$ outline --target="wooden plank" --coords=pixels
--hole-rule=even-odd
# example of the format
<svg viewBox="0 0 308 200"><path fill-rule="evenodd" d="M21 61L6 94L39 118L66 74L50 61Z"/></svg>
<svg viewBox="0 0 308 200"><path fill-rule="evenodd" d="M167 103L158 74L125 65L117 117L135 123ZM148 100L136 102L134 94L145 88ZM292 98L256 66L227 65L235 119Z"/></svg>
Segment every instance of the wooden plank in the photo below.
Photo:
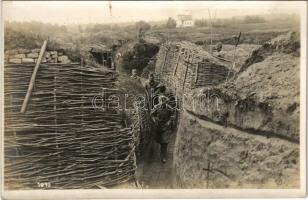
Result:
<svg viewBox="0 0 308 200"><path fill-rule="evenodd" d="M183 82L183 91L185 86L187 74L189 65L191 66L193 63L194 58L194 54L190 54L188 57L187 61L185 61L185 66L186 66L184 79Z"/></svg>
<svg viewBox="0 0 308 200"><path fill-rule="evenodd" d="M20 112L23 113L26 111L27 106L30 99L31 94L35 83L36 75L37 73L41 62L46 49L47 44L47 40L45 40L41 48L39 56L37 61L32 75L30 81L26 95L22 105L21 110Z"/></svg>

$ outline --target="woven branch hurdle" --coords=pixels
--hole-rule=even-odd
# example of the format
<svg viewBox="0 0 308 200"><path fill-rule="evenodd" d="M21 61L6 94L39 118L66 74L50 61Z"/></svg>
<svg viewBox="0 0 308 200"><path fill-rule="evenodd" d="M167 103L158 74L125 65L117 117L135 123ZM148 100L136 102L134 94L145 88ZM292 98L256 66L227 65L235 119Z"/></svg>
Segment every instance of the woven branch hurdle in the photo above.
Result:
<svg viewBox="0 0 308 200"><path fill-rule="evenodd" d="M74 64L62 65L41 65L36 78L35 84L27 110L23 115L20 110L34 66L22 64L24 65L8 65L4 67L5 91L5 135L4 139L5 159L4 176L6 189L37 189L39 183L49 182L51 189L72 189L97 188L97 186L109 186L130 180L135 177L136 165L135 147L137 139L134 130L130 127L126 127L124 122L125 114L115 109L102 109L94 108L92 104L93 97L102 93L102 88L113 88L116 80L114 74L106 73ZM117 90L107 90L106 96L115 94Z"/></svg>

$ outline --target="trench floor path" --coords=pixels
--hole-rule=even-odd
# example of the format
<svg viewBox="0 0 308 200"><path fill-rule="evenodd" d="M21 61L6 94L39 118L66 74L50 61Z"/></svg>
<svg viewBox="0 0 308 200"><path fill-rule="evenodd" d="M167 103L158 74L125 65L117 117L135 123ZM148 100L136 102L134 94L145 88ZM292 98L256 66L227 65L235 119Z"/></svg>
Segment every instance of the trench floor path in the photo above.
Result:
<svg viewBox="0 0 308 200"><path fill-rule="evenodd" d="M175 142L176 132L173 132L170 142L168 146L168 158L166 163L162 163L160 157L160 145L155 142L154 141L152 147L149 147L149 151L147 154L148 156L142 162L138 164L137 173L137 177L142 188L146 189L159 189L157 188L169 189L173 188L173 173L172 169L173 161L173 153Z"/></svg>

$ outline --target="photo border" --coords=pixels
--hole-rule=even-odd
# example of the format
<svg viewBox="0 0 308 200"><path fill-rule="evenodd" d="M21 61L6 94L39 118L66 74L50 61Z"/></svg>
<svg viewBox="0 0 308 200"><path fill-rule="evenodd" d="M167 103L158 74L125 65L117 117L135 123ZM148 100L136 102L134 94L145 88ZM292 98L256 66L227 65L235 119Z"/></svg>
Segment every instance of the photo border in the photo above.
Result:
<svg viewBox="0 0 308 200"><path fill-rule="evenodd" d="M1 161L1 196L5 199L27 199L31 200L38 199L96 199L100 198L109 199L113 198L122 199L122 198L129 199L136 198L140 199L173 198L183 199L184 198L225 198L229 197L236 198L244 198L253 197L258 198L263 197L272 198L283 197L281 198L292 197L302 197L306 196L307 187L306 180L307 169L306 148L307 141L306 132L306 116L307 112L306 108L307 98L306 100L307 82L306 78L307 72L306 68L307 64L307 51L306 53L307 42L306 38L307 34L307 1L297 1L302 4L301 9L299 12L301 20L301 31L300 74L300 189L108 189L104 190L100 189L83 190L4 190L4 137L4 80L3 76L4 70L4 36L3 5L3 0L1 3L1 52L0 56L1 64L1 77L0 75L1 85L0 105L1 111Z"/></svg>

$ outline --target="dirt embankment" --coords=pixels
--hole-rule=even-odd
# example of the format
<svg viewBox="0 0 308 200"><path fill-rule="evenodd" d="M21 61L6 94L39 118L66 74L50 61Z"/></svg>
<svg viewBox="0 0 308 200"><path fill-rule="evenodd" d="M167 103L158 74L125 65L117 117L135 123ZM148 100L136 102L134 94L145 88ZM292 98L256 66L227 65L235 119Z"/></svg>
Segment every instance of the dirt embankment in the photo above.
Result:
<svg viewBox="0 0 308 200"><path fill-rule="evenodd" d="M199 115L202 115L214 121L228 125L232 125L244 129L265 132L270 136L272 134L293 141L299 142L299 100L300 96L299 77L299 58L292 50L291 53L285 48L281 51L278 49L270 52L264 51L264 45L257 50L258 54L253 55L246 60L251 63L252 57L263 57L264 61L254 63L248 66L242 65L247 69L238 74L234 79L224 83L220 86L208 88L198 88L187 96L191 98L195 104L185 104L185 108ZM282 46L285 44L294 45L281 40L280 44L275 45ZM273 43L276 42L280 37L272 40ZM300 50L295 49L295 52Z"/></svg>
<svg viewBox="0 0 308 200"><path fill-rule="evenodd" d="M262 45L246 44L239 44L235 49L235 45L223 45L221 51L215 54L218 54L216 55L231 62L235 62L233 69L234 71L238 72L243 64L244 64L247 58L251 55L254 50L259 48Z"/></svg>
<svg viewBox="0 0 308 200"><path fill-rule="evenodd" d="M299 80L299 40L295 33L290 33L274 39L258 48L246 61L237 75L228 81L217 86L197 88L185 96L183 104L184 108L176 141L175 163L177 182L184 187L188 186L190 182L194 182L196 186L213 188L222 187L280 188L293 188L299 185L299 118L300 93Z"/></svg>
<svg viewBox="0 0 308 200"><path fill-rule="evenodd" d="M177 135L174 154L174 166L176 183L176 187L187 188L289 188L294 188L299 187L299 147L288 141L274 138L265 139L265 137L248 134L245 132L230 127L226 128L211 122L202 120L192 115L187 112L183 112Z"/></svg>
<svg viewBox="0 0 308 200"><path fill-rule="evenodd" d="M258 62L264 61L265 59L266 58L274 53L290 54L291 55L297 57L299 57L300 47L300 42L299 33L295 32L289 32L289 33L282 35L279 36L265 43L259 48L253 51L251 56L246 60L244 64L239 71L240 73L244 71L251 65Z"/></svg>

